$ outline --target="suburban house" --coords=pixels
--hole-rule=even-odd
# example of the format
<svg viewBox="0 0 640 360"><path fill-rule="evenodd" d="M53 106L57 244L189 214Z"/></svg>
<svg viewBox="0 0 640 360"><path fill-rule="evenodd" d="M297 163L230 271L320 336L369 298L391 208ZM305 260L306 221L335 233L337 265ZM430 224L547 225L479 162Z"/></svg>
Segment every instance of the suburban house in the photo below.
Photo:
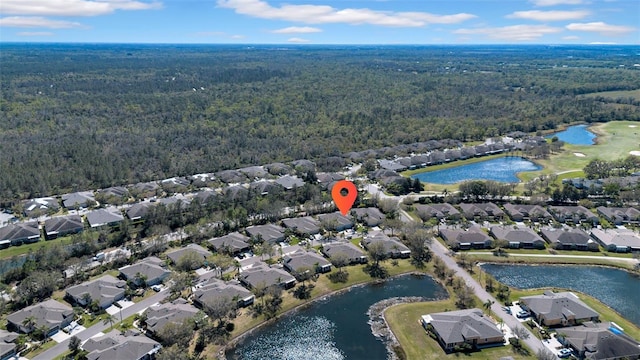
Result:
<svg viewBox="0 0 640 360"><path fill-rule="evenodd" d="M174 177L166 179L160 181L161 187L167 192L171 192L173 193L178 192L182 192L186 191L191 184L190 180L184 177Z"/></svg>
<svg viewBox="0 0 640 360"><path fill-rule="evenodd" d="M258 194L262 196L265 196L270 194L274 194L278 192L278 191L283 189L276 183L270 180L266 180L262 179L263 180L258 180L250 183L249 186L250 191L254 194Z"/></svg>
<svg viewBox="0 0 640 360"><path fill-rule="evenodd" d="M521 222L527 220L535 222L548 222L553 219L552 215L544 208L539 205L533 205L515 204L507 203L503 205L504 209L509 216L513 221Z"/></svg>
<svg viewBox="0 0 640 360"><path fill-rule="evenodd" d="M235 186L230 186L225 189L224 192L225 197L232 201L235 200L239 200L248 199L249 195L249 190L245 187L241 185L233 185Z"/></svg>
<svg viewBox="0 0 640 360"><path fill-rule="evenodd" d="M416 210L420 217L425 219L434 217L440 220L444 219L451 220L459 220L461 216L460 212L452 205L448 203L443 203L441 204L419 204L415 205Z"/></svg>
<svg viewBox="0 0 640 360"><path fill-rule="evenodd" d="M86 356L87 360L112 360L116 359L139 360L151 360L155 358L154 356L162 347L158 342L144 335L136 330L128 330L124 333L118 330L113 330L105 335L101 333L85 341L80 347L89 353Z"/></svg>
<svg viewBox="0 0 640 360"><path fill-rule="evenodd" d="M242 271L239 276L239 280L250 289L277 285L287 289L293 287L296 281L292 275L282 269L274 267L270 267L265 264L261 264L259 265L255 265Z"/></svg>
<svg viewBox="0 0 640 360"><path fill-rule="evenodd" d="M196 256L204 262L208 257L212 255L212 253L206 249L199 245L194 243L191 243L184 247L179 249L177 249L167 253L166 254L173 264L177 264L182 258L188 254L196 254Z"/></svg>
<svg viewBox="0 0 640 360"><path fill-rule="evenodd" d="M7 316L8 330L15 330L24 333L29 333L41 327L46 327L48 336L54 333L70 324L74 318L74 310L69 306L52 299L46 301L32 305L11 314Z"/></svg>
<svg viewBox="0 0 640 360"><path fill-rule="evenodd" d="M68 215L66 216L62 216L52 217L46 220L44 225L45 239L48 240L54 239L60 236L82 232L84 225L82 219L79 215Z"/></svg>
<svg viewBox="0 0 640 360"><path fill-rule="evenodd" d="M549 210L554 217L557 221L563 223L568 222L576 224L583 222L589 222L593 224L598 224L599 220L598 216L586 208L582 206L550 206Z"/></svg>
<svg viewBox="0 0 640 360"><path fill-rule="evenodd" d="M155 196L158 191L160 187L156 182L146 182L144 183L138 183L130 187L131 191L137 193L138 197L143 198L141 197L146 197Z"/></svg>
<svg viewBox="0 0 640 360"><path fill-rule="evenodd" d="M456 347L460 347L466 344L470 345L474 348L479 348L504 345L504 336L501 330L488 317L484 316L480 309L474 308L470 309L429 314L421 316L421 324L425 329L434 333L444 350L448 352L455 351Z"/></svg>
<svg viewBox="0 0 640 360"><path fill-rule="evenodd" d="M7 360L11 358L16 354L16 350L17 346L15 342L19 335L17 333L4 330L0 328L0 360Z"/></svg>
<svg viewBox="0 0 640 360"><path fill-rule="evenodd" d="M182 298L179 298L171 302L152 306L150 306L143 314L143 318L145 318L146 330L152 333L156 333L164 328L169 323L181 324L188 319L195 317L198 314L199 310Z"/></svg>
<svg viewBox="0 0 640 360"><path fill-rule="evenodd" d="M586 322L579 326L563 328L560 335L556 338L563 344L572 348L577 355L578 359L598 360L619 359L640 359L640 343L622 333L616 326L610 322Z"/></svg>
<svg viewBox="0 0 640 360"><path fill-rule="evenodd" d="M336 231L341 231L353 228L354 224L349 218L343 215L339 212L332 212L334 213L321 214L317 216L322 226L325 230Z"/></svg>
<svg viewBox="0 0 640 360"><path fill-rule="evenodd" d="M633 230L627 229L599 229L595 228L591 230L591 237L604 247L607 251L614 252L621 252L640 251L640 237Z"/></svg>
<svg viewBox="0 0 640 360"><path fill-rule="evenodd" d="M383 244L385 252L389 258L408 258L411 252L409 248L401 242L398 238L394 237L389 237L381 231L375 231L366 235L366 236L361 242L361 243L365 249L369 249L372 244L379 242Z"/></svg>
<svg viewBox="0 0 640 360"><path fill-rule="evenodd" d="M467 220L498 220L504 218L505 214L496 204L488 202L484 203L462 203L458 205L462 211L462 213Z"/></svg>
<svg viewBox="0 0 640 360"><path fill-rule="evenodd" d="M238 183L243 183L247 181L247 177L241 172L236 170L225 170L215 173L216 178L221 179L219 180L227 184Z"/></svg>
<svg viewBox="0 0 640 360"><path fill-rule="evenodd" d="M265 170L263 166L248 166L250 167L241 168L236 170L244 174L250 179L261 179L265 178L268 174L267 170Z"/></svg>
<svg viewBox="0 0 640 360"><path fill-rule="evenodd" d="M316 176L318 182L321 186L322 189L329 189L330 185L334 185L337 181L344 180L345 178L342 174L334 173L317 173Z"/></svg>
<svg viewBox="0 0 640 360"><path fill-rule="evenodd" d="M26 217L36 217L44 214L53 213L57 212L60 208L58 200L52 197L46 197L40 198L32 199L25 201L23 205L23 211Z"/></svg>
<svg viewBox="0 0 640 360"><path fill-rule="evenodd" d="M597 321L599 317L598 313L583 302L574 294L570 292L563 292L555 293L551 291L546 291L541 295L529 296L520 298L519 302L522 308L529 311L534 319L541 325L550 326L562 326L575 325L587 321Z"/></svg>
<svg viewBox="0 0 640 360"><path fill-rule="evenodd" d="M620 225L628 223L636 223L640 222L640 210L632 207L625 208L617 207L609 207L601 206L596 209L598 213L611 223L615 225Z"/></svg>
<svg viewBox="0 0 640 360"><path fill-rule="evenodd" d="M278 225L272 224L266 224L264 225L250 226L245 229L248 235L253 238L257 239L261 239L266 242L271 244L275 244L281 242L285 240L284 229Z"/></svg>
<svg viewBox="0 0 640 360"><path fill-rule="evenodd" d="M493 244L493 239L488 235L478 226L473 226L467 229L448 227L441 227L439 230L439 234L449 247L455 250L460 249L462 250L492 248Z"/></svg>
<svg viewBox="0 0 640 360"><path fill-rule="evenodd" d="M295 274L304 269L310 269L319 273L325 273L331 271L331 263L319 254L314 252L301 250L284 256L283 259L283 266L290 272Z"/></svg>
<svg viewBox="0 0 640 360"><path fill-rule="evenodd" d="M40 241L40 232L38 222L32 221L33 222L16 223L0 228L0 244L3 244L2 247L8 247L7 243L14 246L26 243L32 243Z"/></svg>
<svg viewBox="0 0 640 360"><path fill-rule="evenodd" d="M119 211L112 211L105 209L99 209L97 210L91 211L86 214L86 218L88 223L91 228L111 227L119 225L120 222L124 221L124 217L122 215Z"/></svg>
<svg viewBox="0 0 640 360"><path fill-rule="evenodd" d="M225 252L234 255L250 250L250 246L249 244L250 238L238 232L233 232L221 237L213 238L207 241L216 252Z"/></svg>
<svg viewBox="0 0 640 360"><path fill-rule="evenodd" d="M213 278L210 278L205 284L195 290L193 294L193 304L201 308L205 307L208 304L213 304L219 299L226 299L226 301L233 301L240 307L244 307L253 303L255 297L252 292L243 287L238 282L225 282L221 280Z"/></svg>
<svg viewBox="0 0 640 360"><path fill-rule="evenodd" d="M556 249L565 250L581 250L598 251L599 249L598 243L590 237L587 233L580 229L576 228L563 228L559 229L547 227L548 228L542 228L540 232L541 236Z"/></svg>
<svg viewBox="0 0 640 360"><path fill-rule="evenodd" d="M358 222L363 223L370 227L381 225L385 218L386 218L384 214L378 209L373 207L368 207L366 208L355 208L350 211L350 213Z"/></svg>
<svg viewBox="0 0 640 360"><path fill-rule="evenodd" d="M299 188L303 186L305 182L301 179L295 176L285 175L275 180L275 183L279 184L281 186L286 190L292 190L295 188Z"/></svg>
<svg viewBox="0 0 640 360"><path fill-rule="evenodd" d="M392 160L381 159L379 160L378 161L379 167L383 169L388 170L399 172L406 170L408 167L399 163L398 161Z"/></svg>
<svg viewBox="0 0 640 360"><path fill-rule="evenodd" d="M67 288L65 297L69 299L73 303L75 303L81 306L89 306L93 301L97 302L99 307L105 309L112 305L114 303L124 298L126 286L126 282L118 279L110 275L105 275L97 279L86 282Z"/></svg>
<svg viewBox="0 0 640 360"><path fill-rule="evenodd" d="M320 224L317 220L310 216L303 217L283 219L282 222L284 226L291 229L298 234L305 236L316 234L320 232Z"/></svg>
<svg viewBox="0 0 640 360"><path fill-rule="evenodd" d="M126 212L128 218L135 224L141 222L146 215L153 204L149 202L140 202L142 203L137 203L128 208Z"/></svg>
<svg viewBox="0 0 640 360"><path fill-rule="evenodd" d="M495 226L491 227L489 232L491 236L498 240L507 240L510 248L541 249L545 249L545 240L540 237L535 231L528 227L524 226L514 226L507 225L503 226Z"/></svg>
<svg viewBox="0 0 640 360"><path fill-rule="evenodd" d="M279 163L275 162L277 163L272 163L264 165L262 166L272 175L285 175L293 172L290 166L283 163Z"/></svg>
<svg viewBox="0 0 640 360"><path fill-rule="evenodd" d="M61 195L63 205L66 209L73 210L79 209L81 208L85 208L92 204L96 203L94 195L91 191L85 191L83 192L79 192Z"/></svg>
<svg viewBox="0 0 640 360"><path fill-rule="evenodd" d="M160 259L156 257L148 257L130 265L119 268L120 274L118 276L126 281L131 281L134 285L139 286L143 285L143 283L147 286L153 286L161 283L172 273L164 267L164 262Z"/></svg>
<svg viewBox="0 0 640 360"><path fill-rule="evenodd" d="M355 245L350 242L331 242L333 243L324 244L321 250L324 255L331 260L331 257L337 254L342 253L346 255L349 260L349 263L353 264L360 263L365 263L369 260L366 255L362 249Z"/></svg>
<svg viewBox="0 0 640 360"><path fill-rule="evenodd" d="M106 198L118 198L123 199L129 196L129 194L128 190L124 187L120 186L115 186L117 187L111 187L104 189L98 191L99 194Z"/></svg>
<svg viewBox="0 0 640 360"><path fill-rule="evenodd" d="M218 196L218 195L215 191L209 190L206 190L198 192L194 198L194 200L199 201L199 204L204 205L208 204L210 202L214 201Z"/></svg>

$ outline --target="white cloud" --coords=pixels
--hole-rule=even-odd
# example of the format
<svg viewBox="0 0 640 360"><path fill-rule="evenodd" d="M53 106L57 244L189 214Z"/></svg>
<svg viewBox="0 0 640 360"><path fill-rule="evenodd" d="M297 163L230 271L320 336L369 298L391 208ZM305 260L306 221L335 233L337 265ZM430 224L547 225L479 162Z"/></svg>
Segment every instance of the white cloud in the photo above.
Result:
<svg viewBox="0 0 640 360"><path fill-rule="evenodd" d="M91 0L3 0L0 4L0 14L23 15L65 16L93 16L109 14L117 10L139 10L156 9L162 7L162 3L154 1L152 2L147 2L131 0L101 0L97 1Z"/></svg>
<svg viewBox="0 0 640 360"><path fill-rule="evenodd" d="M570 36L566 36L562 37L562 39L567 40L577 40L580 38L577 36L572 35Z"/></svg>
<svg viewBox="0 0 640 360"><path fill-rule="evenodd" d="M589 23L571 23L565 27L569 30L576 31L595 32L599 33L603 35L621 35L632 32L636 29L632 27L613 25L607 24L603 22L591 22Z"/></svg>
<svg viewBox="0 0 640 360"><path fill-rule="evenodd" d="M322 29L311 27L299 27L291 26L293 27L289 27L275 30L271 31L272 33L283 34L307 33L315 33L322 32Z"/></svg>
<svg viewBox="0 0 640 360"><path fill-rule="evenodd" d="M52 36L55 34L51 32L18 32L17 35L20 36Z"/></svg>
<svg viewBox="0 0 640 360"><path fill-rule="evenodd" d="M506 16L507 18L526 19L540 21L555 21L576 20L581 19L590 15L590 12L586 10L564 11L547 11L531 10L529 11L517 11L511 14Z"/></svg>
<svg viewBox="0 0 640 360"><path fill-rule="evenodd" d="M294 38L290 38L286 41L293 43L306 43L310 42L310 40L296 37L292 37Z"/></svg>
<svg viewBox="0 0 640 360"><path fill-rule="evenodd" d="M75 22L48 19L48 18L33 16L12 16L8 17L0 18L0 27L7 27L30 28L50 28L54 29L82 27L82 24Z"/></svg>
<svg viewBox="0 0 640 360"><path fill-rule="evenodd" d="M475 15L464 13L449 15L439 15L422 12L404 12L378 11L365 8L355 9L351 8L339 9L326 5L297 5L285 4L275 8L265 1L259 0L218 0L216 4L220 7L232 9L239 14L265 19L280 20L312 24L335 23L343 23L355 25L366 24L394 27L420 27L431 23L444 24L459 23L476 17Z"/></svg>
<svg viewBox="0 0 640 360"><path fill-rule="evenodd" d="M534 5L539 6L546 6L565 5L575 5L584 3L584 1L582 0L530 0Z"/></svg>
<svg viewBox="0 0 640 360"><path fill-rule="evenodd" d="M516 25L512 26L489 28L459 29L454 31L454 34L465 35L484 35L490 38L495 39L511 41L530 41L538 39L547 34L557 33L562 31L562 28L548 26L546 25Z"/></svg>
<svg viewBox="0 0 640 360"><path fill-rule="evenodd" d="M236 34L237 35L233 35L229 38L234 39L244 39L245 37L244 35Z"/></svg>

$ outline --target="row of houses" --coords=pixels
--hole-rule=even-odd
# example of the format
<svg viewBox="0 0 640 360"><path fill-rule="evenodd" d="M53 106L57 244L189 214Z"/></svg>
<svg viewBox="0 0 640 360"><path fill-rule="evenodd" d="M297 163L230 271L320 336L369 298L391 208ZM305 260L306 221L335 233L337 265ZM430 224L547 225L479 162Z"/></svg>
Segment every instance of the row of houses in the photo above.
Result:
<svg viewBox="0 0 640 360"><path fill-rule="evenodd" d="M546 291L540 295L522 297L519 302L520 307L528 311L538 324L550 327L558 328L558 340L566 346L572 348L579 359L589 359L596 360L632 358L636 359L640 357L640 343L627 336L612 323L599 321L599 314L587 305L571 292L558 292ZM446 352L450 352L462 349L467 346L477 349L494 346L500 346L505 343L504 334L494 321L484 315L479 308L422 315L420 320L423 327L434 336Z"/></svg>
<svg viewBox="0 0 640 360"><path fill-rule="evenodd" d="M601 245L606 251L617 252L623 252L640 251L640 236L632 230L623 228L609 229L593 228L588 232L578 228L568 227L556 228L548 226L540 228L539 233L525 225L496 225L489 228L487 233L479 225L473 225L467 228L462 228L450 226L440 227L439 234L449 247L456 250L479 249L486 249L495 247L495 240L502 240L508 243L508 248L544 249L547 243L558 250L573 250L598 251Z"/></svg>

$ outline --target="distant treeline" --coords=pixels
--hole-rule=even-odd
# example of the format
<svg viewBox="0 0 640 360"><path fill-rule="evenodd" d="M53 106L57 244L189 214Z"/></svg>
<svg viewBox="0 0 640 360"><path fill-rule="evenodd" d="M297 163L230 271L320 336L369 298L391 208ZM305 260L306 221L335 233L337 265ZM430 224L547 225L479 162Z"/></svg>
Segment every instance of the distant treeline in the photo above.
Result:
<svg viewBox="0 0 640 360"><path fill-rule="evenodd" d="M498 47L295 47L285 48L224 46L1 44L0 119L0 203L76 190L90 189L301 158L317 160L346 153L434 139L479 140L513 131L533 132L555 128L560 123L640 119L640 113L635 105L622 105L575 95L598 91L635 89L640 82L640 72L633 70L629 57L619 56L634 53L634 47L521 47L513 49Z"/></svg>

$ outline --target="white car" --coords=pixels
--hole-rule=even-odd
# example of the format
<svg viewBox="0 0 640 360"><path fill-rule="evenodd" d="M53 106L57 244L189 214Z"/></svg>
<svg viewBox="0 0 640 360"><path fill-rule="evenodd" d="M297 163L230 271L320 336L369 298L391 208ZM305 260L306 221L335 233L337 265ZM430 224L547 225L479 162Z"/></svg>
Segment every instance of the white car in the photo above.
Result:
<svg viewBox="0 0 640 360"><path fill-rule="evenodd" d="M564 348L558 352L558 357L560 358L564 358L568 357L572 355L572 351L570 349Z"/></svg>

